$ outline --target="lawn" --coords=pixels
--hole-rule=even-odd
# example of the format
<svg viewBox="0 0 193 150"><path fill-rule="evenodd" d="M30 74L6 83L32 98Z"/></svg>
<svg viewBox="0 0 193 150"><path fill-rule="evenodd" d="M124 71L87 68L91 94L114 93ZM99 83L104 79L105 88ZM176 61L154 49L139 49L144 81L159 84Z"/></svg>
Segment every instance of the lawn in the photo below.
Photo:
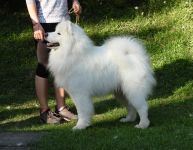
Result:
<svg viewBox="0 0 193 150"><path fill-rule="evenodd" d="M144 130L133 128L137 121L133 123L121 123L117 120L126 115L126 110L119 105L112 94L104 97L95 97L94 99L96 114L93 119L93 126L83 131L76 132L72 132L71 128L75 125L76 122L65 123L58 125L43 125L39 123L39 113L37 100L34 87L34 77L36 65L36 54L32 34L30 21L28 15L24 12L20 12L5 16L0 15L0 77L1 81L0 88L0 132L4 132L11 131L15 132L22 131L27 132L32 131L37 132L44 131L48 132L48 135L39 140L32 142L29 146L33 149L47 149L86 150L102 150L145 149L150 150L193 149L192 143L193 141L193 8L193 3L189 0L165 1L158 1L149 0L148 3L145 2L137 7L133 4L123 8L114 8L110 10L104 8L100 10L96 11L96 15L92 17L87 14L83 15L80 24L97 45L101 45L105 40L112 36L121 35L132 35L141 39L144 43L150 56L156 79L158 83L154 90L153 95L148 98L149 107L149 117L151 121L151 126ZM49 104L53 110L55 104L53 89L50 89ZM71 99L67 99L67 103L72 110L76 110L72 102ZM53 87L51 81L49 87Z"/></svg>

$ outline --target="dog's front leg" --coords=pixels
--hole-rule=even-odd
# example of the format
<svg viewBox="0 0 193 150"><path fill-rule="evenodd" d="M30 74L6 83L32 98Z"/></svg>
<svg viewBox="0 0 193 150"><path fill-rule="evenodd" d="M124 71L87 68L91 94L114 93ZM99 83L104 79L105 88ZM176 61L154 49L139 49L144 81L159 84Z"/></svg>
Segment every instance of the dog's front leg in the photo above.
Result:
<svg viewBox="0 0 193 150"><path fill-rule="evenodd" d="M73 127L73 130L85 129L87 127L91 125L91 119L94 113L94 109L92 101L90 97L88 96L83 95L79 94L75 94L77 95L72 95L72 98L76 106L77 111L78 115L78 121L76 125L76 126Z"/></svg>

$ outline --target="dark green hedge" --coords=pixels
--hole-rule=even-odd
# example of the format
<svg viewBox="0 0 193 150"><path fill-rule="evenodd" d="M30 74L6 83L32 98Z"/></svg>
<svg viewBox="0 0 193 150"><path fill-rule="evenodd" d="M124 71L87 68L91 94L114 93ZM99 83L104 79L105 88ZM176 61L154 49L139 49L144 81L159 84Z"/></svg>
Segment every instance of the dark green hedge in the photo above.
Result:
<svg viewBox="0 0 193 150"><path fill-rule="evenodd" d="M1 0L0 3L0 12L3 13L11 13L16 12L25 11L26 7L25 6L25 0Z"/></svg>
<svg viewBox="0 0 193 150"><path fill-rule="evenodd" d="M161 9L166 7L169 9L181 0L176 0L164 1L168 3L166 3L165 4L163 0L79 0L82 6L82 10L83 10L82 14L82 18L87 18L94 19L98 17L109 17L107 16L114 17L118 17L121 15L125 15L128 17L135 16L138 12L138 14L142 12L144 13L144 15L153 13L159 11L163 10ZM8 14L16 12L26 12L26 7L25 0L0 0L0 14ZM72 0L69 0L69 9L71 6ZM135 10L134 8L135 6L139 6L139 10Z"/></svg>
<svg viewBox="0 0 193 150"><path fill-rule="evenodd" d="M111 8L115 6L116 7L122 7L126 6L132 1L140 1L138 0L79 0L83 8L83 11L89 13L91 13L97 9L107 9ZM25 1L26 0L1 0L0 3L0 11L4 13L10 13L24 11L26 10ZM69 0L69 5L72 5L71 4L71 0ZM72 6L68 6L70 7Z"/></svg>

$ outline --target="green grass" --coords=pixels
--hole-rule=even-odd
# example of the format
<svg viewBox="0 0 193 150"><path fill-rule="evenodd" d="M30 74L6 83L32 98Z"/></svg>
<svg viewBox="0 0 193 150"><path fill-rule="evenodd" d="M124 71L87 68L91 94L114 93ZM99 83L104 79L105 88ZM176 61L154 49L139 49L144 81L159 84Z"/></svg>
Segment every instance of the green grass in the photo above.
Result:
<svg viewBox="0 0 193 150"><path fill-rule="evenodd" d="M132 35L138 37L145 43L152 62L152 64L158 84L155 89L153 95L149 98L148 102L150 106L149 115L151 122L150 128L143 130L135 129L134 126L137 122L131 123L122 123L118 122L119 118L126 115L126 110L117 103L112 95L96 98L94 100L96 110L96 114L93 119L93 125L86 130L78 132L72 132L71 129L75 124L75 122L67 123L59 125L43 125L39 123L37 99L35 95L34 82L34 71L36 67L36 56L35 49L32 37L30 22L26 13L16 13L11 16L0 16L1 21L0 24L0 77L1 81L0 88L0 132L9 131L36 131L34 132L45 131L49 134L38 141L29 144L34 149L75 149L96 150L101 149L105 150L112 149L120 150L125 149L150 149L155 150L170 149L193 149L192 145L193 137L193 38L193 5L188 1L175 1L163 3L162 1L151 1L152 3L141 5L137 11L130 6L121 10L116 9L116 12L112 12L102 15L99 12L95 19L86 17L80 24L97 45L101 45L105 39L115 35ZM53 108L55 104L54 97L54 91L50 89L49 105ZM75 109L72 102L69 98L67 102L73 110Z"/></svg>

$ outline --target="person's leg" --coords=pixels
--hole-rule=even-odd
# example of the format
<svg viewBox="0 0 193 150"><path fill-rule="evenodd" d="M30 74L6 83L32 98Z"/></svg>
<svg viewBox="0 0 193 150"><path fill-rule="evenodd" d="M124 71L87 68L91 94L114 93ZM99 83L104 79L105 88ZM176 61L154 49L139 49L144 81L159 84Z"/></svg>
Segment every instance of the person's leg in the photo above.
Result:
<svg viewBox="0 0 193 150"><path fill-rule="evenodd" d="M69 112L68 108L65 103L65 90L63 88L59 88L55 86L55 92L57 105L56 106L56 113L58 113L64 120L69 121L73 119L77 119L78 118L77 115L76 115L70 111Z"/></svg>
<svg viewBox="0 0 193 150"><path fill-rule="evenodd" d="M46 78L43 78L36 75L35 78L35 83L36 93L39 101L40 107L40 112L43 112L49 109L48 104L48 82Z"/></svg>
<svg viewBox="0 0 193 150"><path fill-rule="evenodd" d="M60 123L61 119L62 118L58 115L57 115L50 110L48 104L48 81L47 76L48 78L48 72L46 68L47 63L48 59L48 51L45 44L41 42L38 42L37 47L37 55L38 63L36 71L35 82L36 93L39 101L40 107L40 121L43 123L50 123L48 124Z"/></svg>
<svg viewBox="0 0 193 150"><path fill-rule="evenodd" d="M55 95L56 99L57 107L58 110L63 107L65 106L65 92L63 88L59 88L55 86Z"/></svg>
<svg viewBox="0 0 193 150"><path fill-rule="evenodd" d="M40 112L43 112L49 109L48 104L48 82L47 78L48 74L46 67L48 59L48 51L46 49L46 45L44 43L40 42L38 42L37 47L37 54L38 64L36 72L35 80L35 84L36 92L39 102L40 106Z"/></svg>
<svg viewBox="0 0 193 150"><path fill-rule="evenodd" d="M48 104L48 81L47 76L48 78L48 72L46 68L46 66L48 62L48 51L46 50L46 46L43 42L39 41L37 44L37 55L38 63L36 71L35 82L36 93L40 104L40 112L43 112L49 109Z"/></svg>

